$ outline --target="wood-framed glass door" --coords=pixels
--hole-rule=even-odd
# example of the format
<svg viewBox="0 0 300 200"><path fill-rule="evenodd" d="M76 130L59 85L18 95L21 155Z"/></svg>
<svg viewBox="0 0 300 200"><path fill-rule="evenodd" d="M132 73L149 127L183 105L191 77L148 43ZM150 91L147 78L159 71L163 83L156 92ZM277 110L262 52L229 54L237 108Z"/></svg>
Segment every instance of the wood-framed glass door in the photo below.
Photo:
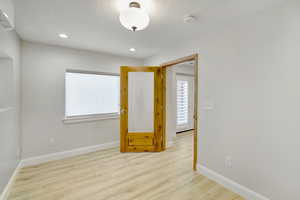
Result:
<svg viewBox="0 0 300 200"><path fill-rule="evenodd" d="M120 115L120 152L159 152L164 149L163 134L162 128L163 126L163 89L162 91L163 83L162 68L157 66L145 67L134 67L122 66L120 75L121 77L120 85L121 83L120 91L121 95Z"/></svg>

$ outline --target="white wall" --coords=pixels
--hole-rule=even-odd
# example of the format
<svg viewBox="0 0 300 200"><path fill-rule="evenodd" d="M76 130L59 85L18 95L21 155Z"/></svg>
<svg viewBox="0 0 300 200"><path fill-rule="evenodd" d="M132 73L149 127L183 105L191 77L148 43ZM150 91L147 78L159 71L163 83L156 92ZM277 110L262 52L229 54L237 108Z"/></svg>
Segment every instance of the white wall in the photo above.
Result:
<svg viewBox="0 0 300 200"><path fill-rule="evenodd" d="M284 1L284 5L264 11L255 14L223 26L216 27L212 30L207 30L208 34L199 35L199 39L177 50L169 50L164 54L148 59L145 64L152 65L157 64L194 53L199 53L200 76L199 91L200 97L199 102L200 106L199 139L199 163L239 183L273 200L291 200L300 199L299 187L300 167L299 151L300 153L300 128L299 124L300 98L299 86L300 62L299 58L300 46L300 1L290 0ZM225 166L225 156L232 156L232 168ZM213 104L214 110L206 109Z"/></svg>
<svg viewBox="0 0 300 200"><path fill-rule="evenodd" d="M192 75L193 77L194 73L194 62L191 62L187 63L183 63L172 66L172 67L175 71L177 73L181 73L187 75ZM192 64L189 64L190 63Z"/></svg>
<svg viewBox="0 0 300 200"><path fill-rule="evenodd" d="M173 141L176 136L176 114L177 116L176 110L177 112L176 105L176 101L174 101L176 98L176 73L174 68L172 67L168 67L166 73L166 136L167 146L169 145L167 144L172 144Z"/></svg>
<svg viewBox="0 0 300 200"><path fill-rule="evenodd" d="M19 87L20 79L19 50L19 39L15 31L11 31L9 32L0 32L0 74L1 72L0 78L4 76L10 81L12 81L12 87L10 87L10 91L5 90L8 88L0 87L0 96L4 98L3 94L9 92L11 96L8 104L8 99L1 101L0 110L0 195L12 175L17 165L20 160L20 150L21 152L20 141L21 136L20 133L20 91Z"/></svg>
<svg viewBox="0 0 300 200"><path fill-rule="evenodd" d="M22 108L23 158L27 158L46 154L71 150L77 148L91 146L110 142L119 141L119 120L117 119L75 124L64 124L62 120L64 116L64 74L67 69L74 69L89 70L103 72L119 73L119 67L122 65L133 66L143 64L140 60L86 51L77 50L28 42L22 42L22 104Z"/></svg>

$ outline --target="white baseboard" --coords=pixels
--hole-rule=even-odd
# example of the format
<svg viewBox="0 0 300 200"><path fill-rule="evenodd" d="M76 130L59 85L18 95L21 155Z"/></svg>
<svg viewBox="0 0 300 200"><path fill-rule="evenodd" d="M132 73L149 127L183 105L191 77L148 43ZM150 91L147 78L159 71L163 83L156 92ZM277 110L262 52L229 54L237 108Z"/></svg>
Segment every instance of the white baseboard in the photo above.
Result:
<svg viewBox="0 0 300 200"><path fill-rule="evenodd" d="M174 141L167 141L166 146L168 148L173 146L174 145Z"/></svg>
<svg viewBox="0 0 300 200"><path fill-rule="evenodd" d="M198 164L197 165L197 171L201 174L220 184L226 188L238 194L248 200L271 200L266 197L253 191L250 189L244 186L239 184L232 180L226 177L225 177L218 173L210 169L209 169L202 165Z"/></svg>
<svg viewBox="0 0 300 200"><path fill-rule="evenodd" d="M68 151L61 152L44 155L30 158L25 159L21 161L21 167L31 166L55 160L59 160L70 157L84 154L100 150L102 150L117 147L119 146L119 142L110 142L112 143L108 143L92 146L75 149Z"/></svg>
<svg viewBox="0 0 300 200"><path fill-rule="evenodd" d="M10 189L12 185L15 180L18 173L21 167L21 161L20 161L14 171L14 172L9 180L9 181L5 187L3 191L0 195L0 200L7 200L9 195Z"/></svg>

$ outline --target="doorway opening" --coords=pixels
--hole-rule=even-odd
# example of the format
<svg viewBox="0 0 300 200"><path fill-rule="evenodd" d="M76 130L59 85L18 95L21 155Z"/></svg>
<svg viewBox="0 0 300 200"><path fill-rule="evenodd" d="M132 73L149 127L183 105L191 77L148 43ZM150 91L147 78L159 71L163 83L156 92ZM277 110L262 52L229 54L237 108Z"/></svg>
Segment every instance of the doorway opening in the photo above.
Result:
<svg viewBox="0 0 300 200"><path fill-rule="evenodd" d="M163 142L165 147L172 137L176 137L176 134L185 133L185 134L189 131L191 131L193 135L193 169L196 170L197 166L198 143L197 140L198 126L197 128L198 116L198 54L196 54L189 56L185 57L161 64L163 76L163 136L164 140Z"/></svg>

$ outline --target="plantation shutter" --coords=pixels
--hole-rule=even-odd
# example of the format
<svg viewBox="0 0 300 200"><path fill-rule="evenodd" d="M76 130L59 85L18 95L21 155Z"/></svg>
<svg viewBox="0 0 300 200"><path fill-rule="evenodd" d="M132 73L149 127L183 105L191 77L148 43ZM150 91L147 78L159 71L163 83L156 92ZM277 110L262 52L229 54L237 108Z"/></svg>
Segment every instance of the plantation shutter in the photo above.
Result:
<svg viewBox="0 0 300 200"><path fill-rule="evenodd" d="M184 80L177 80L177 125L181 125L189 123L188 122L188 81Z"/></svg>

